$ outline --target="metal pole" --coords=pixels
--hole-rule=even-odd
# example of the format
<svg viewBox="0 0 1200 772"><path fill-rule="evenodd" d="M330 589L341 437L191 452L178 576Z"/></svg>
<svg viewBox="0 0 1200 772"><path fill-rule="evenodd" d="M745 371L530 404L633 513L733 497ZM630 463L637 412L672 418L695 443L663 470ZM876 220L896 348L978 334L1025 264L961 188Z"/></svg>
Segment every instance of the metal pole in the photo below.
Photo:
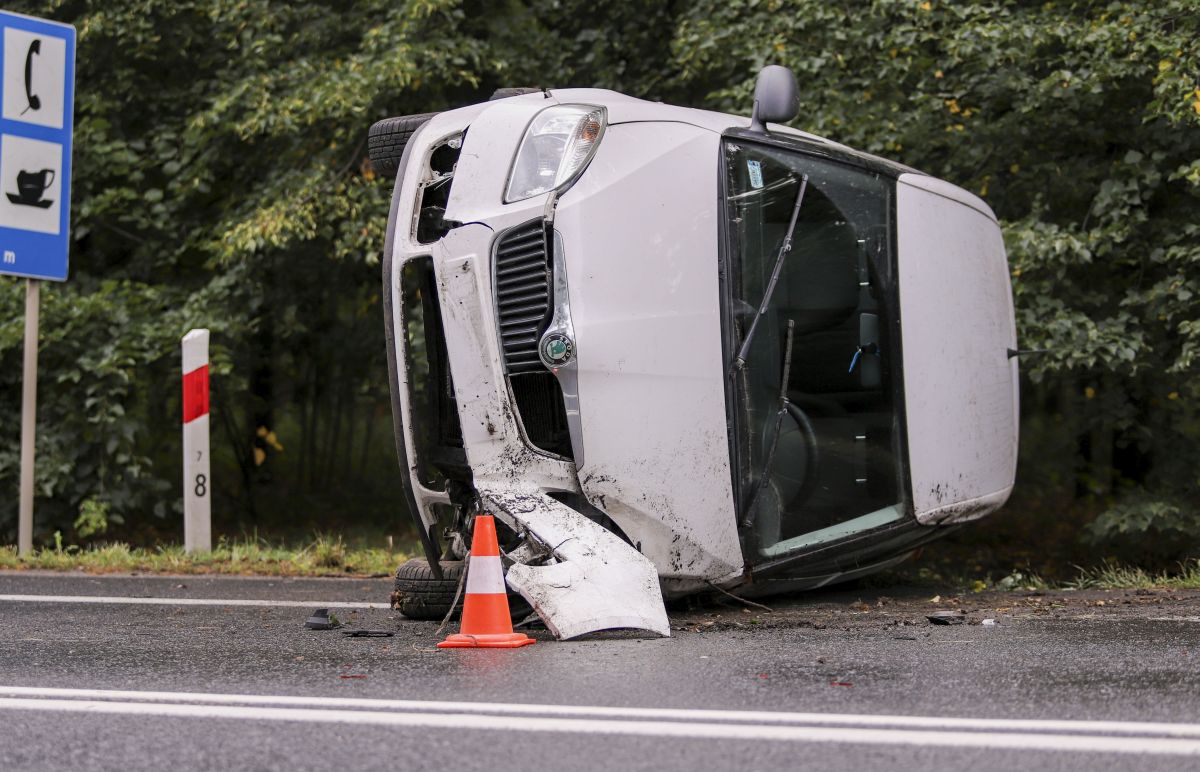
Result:
<svg viewBox="0 0 1200 772"><path fill-rule="evenodd" d="M37 366L39 331L40 283L35 279L27 279L24 350L20 472L20 490L18 532L18 550L21 555L29 554L33 548L33 514L35 471L36 411L37 381Z"/></svg>

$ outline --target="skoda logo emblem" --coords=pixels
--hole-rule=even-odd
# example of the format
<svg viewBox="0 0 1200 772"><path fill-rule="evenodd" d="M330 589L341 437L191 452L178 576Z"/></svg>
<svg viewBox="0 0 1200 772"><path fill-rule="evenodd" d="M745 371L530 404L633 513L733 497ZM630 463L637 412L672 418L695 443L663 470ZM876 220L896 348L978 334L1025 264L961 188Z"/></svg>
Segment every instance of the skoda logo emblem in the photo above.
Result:
<svg viewBox="0 0 1200 772"><path fill-rule="evenodd" d="M540 353L543 363L550 368L560 367L570 362L574 354L574 343L566 334L559 332L554 332L546 335L542 340L540 346Z"/></svg>

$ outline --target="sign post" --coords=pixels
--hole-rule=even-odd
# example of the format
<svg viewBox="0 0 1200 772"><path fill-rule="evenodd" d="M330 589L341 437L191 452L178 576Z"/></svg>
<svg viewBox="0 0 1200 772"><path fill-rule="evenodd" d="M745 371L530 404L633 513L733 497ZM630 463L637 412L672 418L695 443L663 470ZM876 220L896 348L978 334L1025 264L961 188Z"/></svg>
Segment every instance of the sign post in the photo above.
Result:
<svg viewBox="0 0 1200 772"><path fill-rule="evenodd" d="M184 546L187 553L211 551L211 502L209 390L209 360L208 351L210 332L206 329L193 329L182 338L183 397L184 511Z"/></svg>
<svg viewBox="0 0 1200 772"><path fill-rule="evenodd" d="M35 468L36 391L40 279L66 281L69 245L69 216L76 32L73 26L6 12L0 12L0 274L27 277L21 436L21 459L18 546L21 555L32 551Z"/></svg>
<svg viewBox="0 0 1200 772"><path fill-rule="evenodd" d="M35 458L36 398L40 283L35 279L27 279L24 350L21 437L19 518L18 523L18 552L22 555L32 552L32 536Z"/></svg>

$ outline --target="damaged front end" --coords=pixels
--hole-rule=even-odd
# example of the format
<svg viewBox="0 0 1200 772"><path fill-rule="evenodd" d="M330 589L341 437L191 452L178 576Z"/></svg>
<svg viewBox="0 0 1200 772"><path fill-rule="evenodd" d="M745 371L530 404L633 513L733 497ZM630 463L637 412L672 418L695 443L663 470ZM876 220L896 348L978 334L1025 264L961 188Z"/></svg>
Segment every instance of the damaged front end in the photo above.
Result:
<svg viewBox="0 0 1200 772"><path fill-rule="evenodd" d="M493 157L484 145L509 139L507 160L529 121L530 109L493 109L487 116L472 108L435 117L421 127L409 141L398 170L384 263L384 289L397 448L406 477L406 493L431 567L466 558L472 515L485 510L501 523L508 585L521 594L558 637L568 638L607 628L634 628L669 636L656 567L625 540L600 523L606 519L587 504L577 480L578 410L572 376L573 349L564 266L554 264L554 229L544 200L531 200L537 174L511 178L504 193L488 200L479 195L487 164L463 162L467 152L475 162ZM520 197L521 201L487 213L501 197ZM471 145L476 135L488 141ZM526 165L537 171L537 158Z"/></svg>

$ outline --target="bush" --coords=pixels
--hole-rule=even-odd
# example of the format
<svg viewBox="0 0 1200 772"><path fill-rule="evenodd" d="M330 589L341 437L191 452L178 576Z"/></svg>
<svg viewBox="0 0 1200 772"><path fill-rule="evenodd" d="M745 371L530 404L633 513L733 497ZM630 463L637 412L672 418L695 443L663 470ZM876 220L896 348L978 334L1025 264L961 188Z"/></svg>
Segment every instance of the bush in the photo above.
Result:
<svg viewBox="0 0 1200 772"><path fill-rule="evenodd" d="M1185 502L1163 500L1134 495L1105 511L1086 527L1084 537L1090 543L1103 550L1105 555L1144 565L1163 566L1183 561L1200 553L1200 507Z"/></svg>

